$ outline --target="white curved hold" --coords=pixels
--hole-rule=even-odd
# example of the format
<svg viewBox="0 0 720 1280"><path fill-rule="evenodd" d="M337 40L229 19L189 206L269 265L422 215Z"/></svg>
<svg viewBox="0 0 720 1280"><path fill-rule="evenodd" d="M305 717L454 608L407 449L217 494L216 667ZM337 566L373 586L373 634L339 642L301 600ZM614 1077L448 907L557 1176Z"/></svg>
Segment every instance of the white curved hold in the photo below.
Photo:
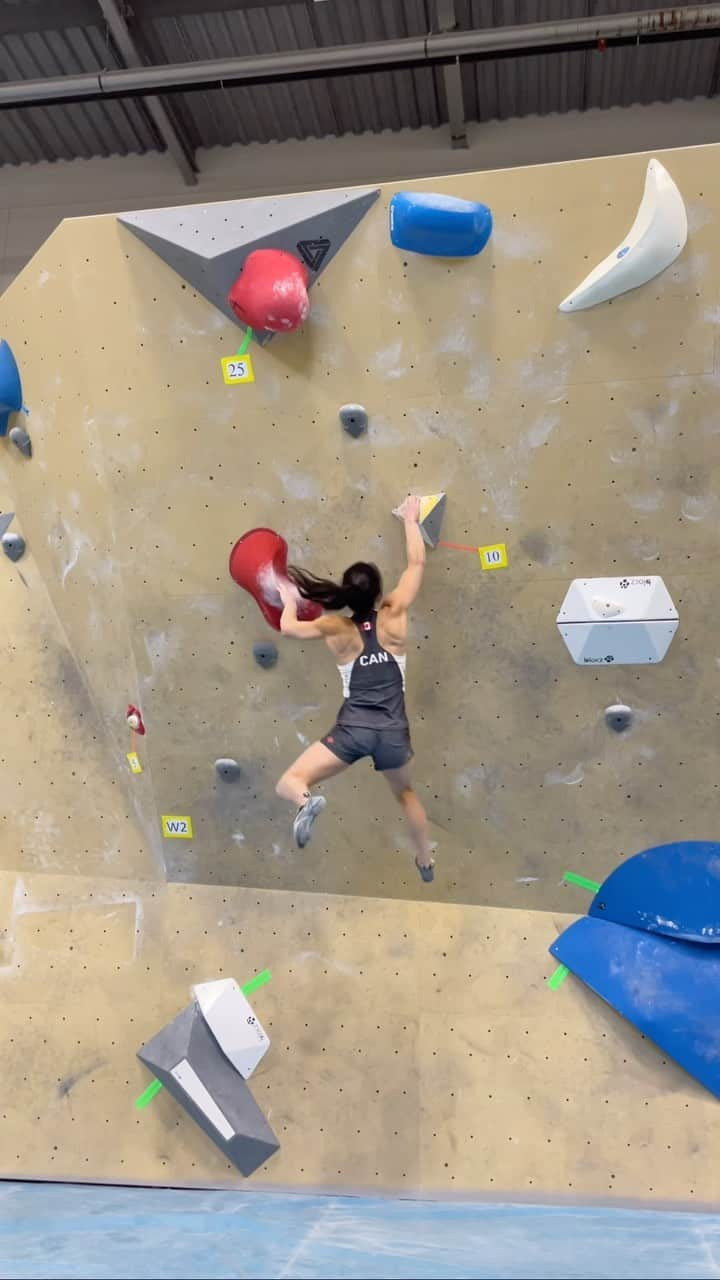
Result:
<svg viewBox="0 0 720 1280"><path fill-rule="evenodd" d="M624 611L624 606L617 602L609 598L602 598L595 595L592 599L592 606L594 611L601 616L605 618L609 618L616 617Z"/></svg>
<svg viewBox="0 0 720 1280"><path fill-rule="evenodd" d="M679 189L663 165L657 159L651 159L648 164L643 197L634 222L627 236L582 282L559 306L559 310L566 312L589 308L644 284L666 269L680 254L687 240L687 214Z"/></svg>

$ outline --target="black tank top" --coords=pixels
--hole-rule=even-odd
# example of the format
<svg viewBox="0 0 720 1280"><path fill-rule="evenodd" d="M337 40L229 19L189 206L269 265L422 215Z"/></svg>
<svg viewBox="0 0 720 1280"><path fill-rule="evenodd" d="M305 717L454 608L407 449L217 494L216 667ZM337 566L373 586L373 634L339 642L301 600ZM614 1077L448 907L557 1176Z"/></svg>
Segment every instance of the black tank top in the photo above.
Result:
<svg viewBox="0 0 720 1280"><path fill-rule="evenodd" d="M337 718L337 724L347 727L382 729L404 729L408 727L404 696L406 656L397 657L380 646L377 634L377 611L365 617L354 616L352 620L358 628L363 642L363 651L355 660L339 666L345 699Z"/></svg>

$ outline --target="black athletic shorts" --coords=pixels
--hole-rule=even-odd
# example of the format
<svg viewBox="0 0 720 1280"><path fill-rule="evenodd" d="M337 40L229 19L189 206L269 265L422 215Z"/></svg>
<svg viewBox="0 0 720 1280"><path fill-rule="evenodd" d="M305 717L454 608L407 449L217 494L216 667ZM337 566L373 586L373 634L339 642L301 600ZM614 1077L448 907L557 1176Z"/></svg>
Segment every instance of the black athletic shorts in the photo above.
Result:
<svg viewBox="0 0 720 1280"><path fill-rule="evenodd" d="M381 772L399 768L409 763L414 754L408 728L392 728L381 730L359 727L336 725L329 734L321 739L324 745L343 762L350 765L363 758L370 757L373 761L375 770Z"/></svg>

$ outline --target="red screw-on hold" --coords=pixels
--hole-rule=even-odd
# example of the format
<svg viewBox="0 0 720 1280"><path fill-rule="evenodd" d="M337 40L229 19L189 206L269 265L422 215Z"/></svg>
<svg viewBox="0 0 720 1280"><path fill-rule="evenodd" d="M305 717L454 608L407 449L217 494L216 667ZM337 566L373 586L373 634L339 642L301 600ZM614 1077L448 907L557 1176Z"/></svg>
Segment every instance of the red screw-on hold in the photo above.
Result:
<svg viewBox="0 0 720 1280"><path fill-rule="evenodd" d="M129 726L132 730L140 735L145 735L146 731L140 710L131 704L128 707L126 714L126 720Z"/></svg>
<svg viewBox="0 0 720 1280"><path fill-rule="evenodd" d="M600 52L605 52L607 49L607 40L604 38L599 38L597 44L597 50Z"/></svg>
<svg viewBox="0 0 720 1280"><path fill-rule="evenodd" d="M292 332L304 322L309 314L310 304L307 289L309 274L305 265L291 253L277 249L260 249L252 252L248 257L228 296L229 303L241 323L257 331Z"/></svg>

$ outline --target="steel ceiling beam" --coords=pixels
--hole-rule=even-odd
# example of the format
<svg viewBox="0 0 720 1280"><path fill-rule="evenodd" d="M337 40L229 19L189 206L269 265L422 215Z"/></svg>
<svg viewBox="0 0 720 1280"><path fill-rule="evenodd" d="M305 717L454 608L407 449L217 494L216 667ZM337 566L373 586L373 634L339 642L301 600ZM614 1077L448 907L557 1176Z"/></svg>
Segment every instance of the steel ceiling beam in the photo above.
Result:
<svg viewBox="0 0 720 1280"><path fill-rule="evenodd" d="M607 46L720 36L720 4L699 4L680 9L662 9L478 30L445 32L385 41L167 65L145 66L133 69L0 83L0 109L68 102L151 95L245 84L262 84L451 63L456 59L474 61L492 58L597 47L599 42Z"/></svg>
<svg viewBox="0 0 720 1280"><path fill-rule="evenodd" d="M451 145L453 149L468 148L465 107L460 62L456 56L454 62L444 65L442 71L450 132ZM444 32L457 30L457 17L455 7L455 0L437 0L437 18L439 31Z"/></svg>
<svg viewBox="0 0 720 1280"><path fill-rule="evenodd" d="M146 96L143 101L143 106L179 170L186 185L197 184L197 169L192 148L160 98L155 96ZM96 0L118 53L127 67L141 68L145 65L125 19L116 0Z"/></svg>

